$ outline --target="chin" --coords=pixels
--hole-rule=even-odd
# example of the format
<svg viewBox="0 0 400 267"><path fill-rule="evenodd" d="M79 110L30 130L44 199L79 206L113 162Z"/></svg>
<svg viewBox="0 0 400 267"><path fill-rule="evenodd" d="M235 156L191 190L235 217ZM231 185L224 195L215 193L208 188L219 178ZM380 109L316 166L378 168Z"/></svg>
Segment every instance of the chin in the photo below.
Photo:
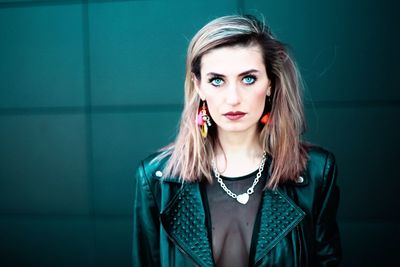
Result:
<svg viewBox="0 0 400 267"><path fill-rule="evenodd" d="M226 132L238 133L243 132L250 131L254 129L257 129L257 125L248 125L239 124L235 125L222 125L218 126L219 129Z"/></svg>

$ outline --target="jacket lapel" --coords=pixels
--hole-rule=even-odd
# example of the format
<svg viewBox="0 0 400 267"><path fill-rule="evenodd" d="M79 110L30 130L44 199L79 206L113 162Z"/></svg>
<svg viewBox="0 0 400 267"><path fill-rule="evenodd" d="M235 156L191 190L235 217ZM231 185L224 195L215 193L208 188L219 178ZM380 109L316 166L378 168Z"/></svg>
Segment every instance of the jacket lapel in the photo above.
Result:
<svg viewBox="0 0 400 267"><path fill-rule="evenodd" d="M255 264L259 261L278 243L297 225L301 222L305 215L304 211L299 208L287 195L278 190L273 191L268 189L264 191L261 205L258 234L256 241L255 256Z"/></svg>
<svg viewBox="0 0 400 267"><path fill-rule="evenodd" d="M196 264L200 266L214 266L212 252L205 220L206 219L204 207L201 196L199 183L183 183L175 196L171 200L160 214L161 222L165 230L171 239L184 254L189 255Z"/></svg>

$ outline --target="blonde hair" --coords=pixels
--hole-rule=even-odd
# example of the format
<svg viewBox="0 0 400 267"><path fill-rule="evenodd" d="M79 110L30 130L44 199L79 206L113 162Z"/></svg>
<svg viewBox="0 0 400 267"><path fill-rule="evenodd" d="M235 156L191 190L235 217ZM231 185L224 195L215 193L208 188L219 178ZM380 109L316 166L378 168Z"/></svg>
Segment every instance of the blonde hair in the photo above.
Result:
<svg viewBox="0 0 400 267"><path fill-rule="evenodd" d="M186 67L184 108L181 116L179 132L174 143L162 149L162 153L155 160L169 156L164 172L164 176L174 176L190 182L205 179L211 182L213 178L210 164L210 159L214 158L214 149L218 143L218 139L216 127L211 127L207 138L203 139L200 134L199 129L196 123L196 118L201 100L194 87L193 74L200 80L201 59L204 54L218 47L238 45L242 46L259 45L262 51L267 74L272 83L271 105L266 98L265 112L271 112L269 122L264 126L260 124L259 142L272 159L270 169L270 178L266 186L270 188L275 188L283 182L296 179L305 167L307 159L306 150L299 137L304 130L304 116L301 92L302 88L301 78L295 63L282 43L274 38L269 28L263 23L251 16L232 15L218 18L205 25L192 39L187 50Z"/></svg>

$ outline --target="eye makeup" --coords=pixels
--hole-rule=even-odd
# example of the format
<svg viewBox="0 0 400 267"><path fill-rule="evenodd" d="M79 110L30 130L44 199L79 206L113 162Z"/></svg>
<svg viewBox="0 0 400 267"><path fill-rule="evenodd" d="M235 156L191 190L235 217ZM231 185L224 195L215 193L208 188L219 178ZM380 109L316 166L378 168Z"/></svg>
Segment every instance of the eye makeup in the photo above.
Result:
<svg viewBox="0 0 400 267"><path fill-rule="evenodd" d="M242 77L241 80L244 85L251 85L255 83L257 79L257 77L256 73L258 73L258 70L252 69L247 71L246 71L239 74L238 77ZM209 76L208 81L208 83L212 84L213 86L218 87L222 86L225 82L225 75L224 75L217 73L211 72L206 75Z"/></svg>
<svg viewBox="0 0 400 267"><path fill-rule="evenodd" d="M208 82L214 86L218 87L222 85L224 83L224 79L223 81L222 77L218 76L212 76L214 77L210 77L208 80Z"/></svg>
<svg viewBox="0 0 400 267"><path fill-rule="evenodd" d="M246 75L242 80L245 85L251 85L255 83L257 79L258 78L254 75Z"/></svg>

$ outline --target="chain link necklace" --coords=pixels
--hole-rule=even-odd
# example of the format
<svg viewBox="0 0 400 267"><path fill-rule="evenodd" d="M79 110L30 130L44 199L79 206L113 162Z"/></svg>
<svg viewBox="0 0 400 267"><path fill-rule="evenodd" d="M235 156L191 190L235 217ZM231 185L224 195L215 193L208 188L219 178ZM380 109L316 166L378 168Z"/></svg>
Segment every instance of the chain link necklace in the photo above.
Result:
<svg viewBox="0 0 400 267"><path fill-rule="evenodd" d="M223 181L217 168L215 159L211 160L213 161L211 162L215 177L216 177L218 182L223 190L231 197L235 199L240 203L244 205L247 204L250 195L254 193L254 189L257 184L258 183L264 169L264 167L266 159L266 153L264 150L263 154L258 171L251 187L247 189L248 190L244 193L237 195L227 188Z"/></svg>

